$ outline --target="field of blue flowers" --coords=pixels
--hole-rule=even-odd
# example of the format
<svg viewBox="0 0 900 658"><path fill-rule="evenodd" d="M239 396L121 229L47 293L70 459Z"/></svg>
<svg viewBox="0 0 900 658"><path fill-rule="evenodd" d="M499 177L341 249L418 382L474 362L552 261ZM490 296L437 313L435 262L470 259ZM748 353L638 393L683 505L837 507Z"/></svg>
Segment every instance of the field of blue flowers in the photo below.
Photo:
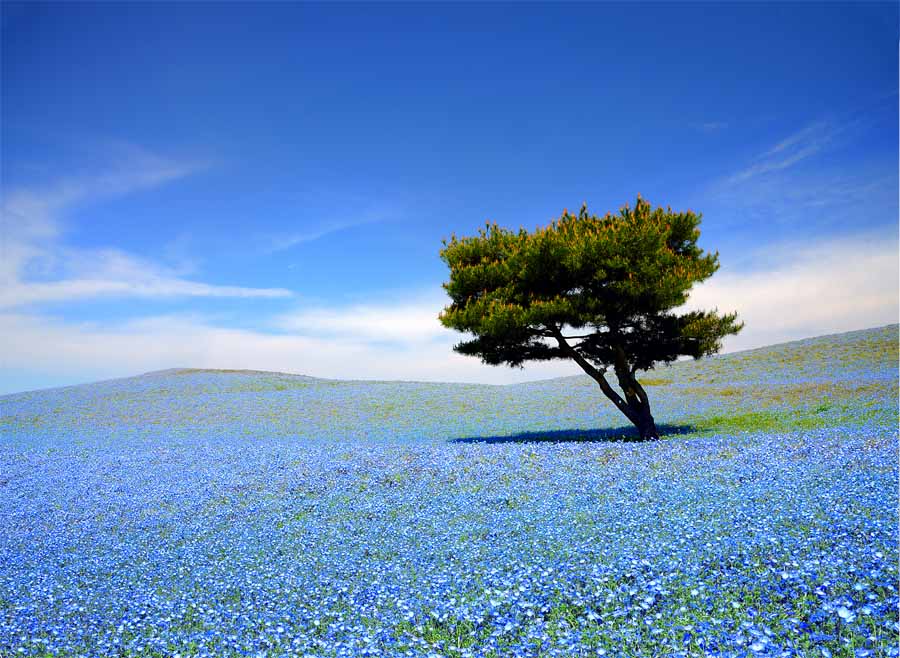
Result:
<svg viewBox="0 0 900 658"><path fill-rule="evenodd" d="M175 370L115 381L0 397L0 657L23 656L847 656L898 656L898 327L892 326L674 365L643 377L665 439L638 443L590 379L578 377L509 386L333 381L269 373Z"/></svg>

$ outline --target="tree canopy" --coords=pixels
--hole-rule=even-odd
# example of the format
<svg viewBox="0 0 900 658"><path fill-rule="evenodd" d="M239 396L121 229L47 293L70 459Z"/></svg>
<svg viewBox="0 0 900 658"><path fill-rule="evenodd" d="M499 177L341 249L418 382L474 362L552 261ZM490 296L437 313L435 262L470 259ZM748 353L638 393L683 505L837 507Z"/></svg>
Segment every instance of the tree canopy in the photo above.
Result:
<svg viewBox="0 0 900 658"><path fill-rule="evenodd" d="M566 211L548 226L531 231L511 231L489 222L476 236L445 239L440 254L450 270L450 280L443 285L451 301L439 317L443 325L473 335L453 347L459 353L480 357L485 363L518 366L533 360L572 359L597 381L603 391L646 437L658 437L647 396L634 375L684 355L697 358L720 351L722 338L743 328L736 314L720 314L714 311L673 312L685 303L693 285L709 278L719 268L718 253L706 253L698 246L700 215L690 211L674 212L669 208L654 208L639 196L634 208L622 207L618 214L592 215L584 205L577 215ZM624 397L611 388L603 374L612 367Z"/></svg>

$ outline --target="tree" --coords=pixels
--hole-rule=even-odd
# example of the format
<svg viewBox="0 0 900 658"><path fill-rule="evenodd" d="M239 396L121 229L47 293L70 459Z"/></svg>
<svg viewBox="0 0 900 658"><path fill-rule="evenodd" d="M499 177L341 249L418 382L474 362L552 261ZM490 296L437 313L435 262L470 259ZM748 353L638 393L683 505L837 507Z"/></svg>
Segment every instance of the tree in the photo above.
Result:
<svg viewBox="0 0 900 658"><path fill-rule="evenodd" d="M723 337L739 332L743 325L734 313L720 315L715 311L672 312L686 302L691 286L710 277L718 268L718 253L707 254L697 246L701 214L655 208L639 196L634 209L624 206L617 215L594 216L583 206L577 216L566 211L547 227L514 232L489 223L476 236L445 239L440 254L450 270L450 280L443 285L452 302L439 315L443 325L474 336L455 345L455 352L479 357L486 364L520 367L525 362L572 358L600 387L602 391L635 426L643 439L659 438L648 397L635 375L684 355L697 359L720 351ZM617 392L604 375L611 368L622 392Z"/></svg>

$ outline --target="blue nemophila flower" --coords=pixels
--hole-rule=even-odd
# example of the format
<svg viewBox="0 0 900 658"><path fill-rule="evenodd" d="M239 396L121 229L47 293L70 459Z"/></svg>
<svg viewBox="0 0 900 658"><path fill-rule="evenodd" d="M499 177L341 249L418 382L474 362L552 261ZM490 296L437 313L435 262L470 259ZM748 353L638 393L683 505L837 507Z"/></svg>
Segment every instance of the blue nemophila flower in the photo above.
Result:
<svg viewBox="0 0 900 658"><path fill-rule="evenodd" d="M839 606L836 611L837 615L843 620L849 622L854 620L856 616L851 610L844 606Z"/></svg>
<svg viewBox="0 0 900 658"><path fill-rule="evenodd" d="M0 446L0 651L31 656L411 656L472 656L670 655L674 656L845 655L897 656L897 462L896 363L872 357L871 337L818 342L816 364L748 353L653 373L673 381L661 387L658 416L696 424L707 417L769 412L793 418L823 390L844 405L823 425L786 424L775 430L705 430L650 444L600 441L456 442L452 439L605 427L591 383L575 379L504 387L348 382L221 373L170 374L2 398ZM708 378L751 383L717 397Z"/></svg>

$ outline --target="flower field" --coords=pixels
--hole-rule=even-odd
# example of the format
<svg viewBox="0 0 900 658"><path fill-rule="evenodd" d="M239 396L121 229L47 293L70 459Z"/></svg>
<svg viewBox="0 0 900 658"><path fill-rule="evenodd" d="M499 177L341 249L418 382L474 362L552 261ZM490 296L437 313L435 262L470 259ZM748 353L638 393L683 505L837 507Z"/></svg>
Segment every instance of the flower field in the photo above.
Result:
<svg viewBox="0 0 900 658"><path fill-rule="evenodd" d="M2 396L0 405L0 656L788 656L898 656L898 329L896 325L684 363L647 373L643 379L664 439L640 443L586 376L507 386L335 381L269 373L175 370L89 385Z"/></svg>

